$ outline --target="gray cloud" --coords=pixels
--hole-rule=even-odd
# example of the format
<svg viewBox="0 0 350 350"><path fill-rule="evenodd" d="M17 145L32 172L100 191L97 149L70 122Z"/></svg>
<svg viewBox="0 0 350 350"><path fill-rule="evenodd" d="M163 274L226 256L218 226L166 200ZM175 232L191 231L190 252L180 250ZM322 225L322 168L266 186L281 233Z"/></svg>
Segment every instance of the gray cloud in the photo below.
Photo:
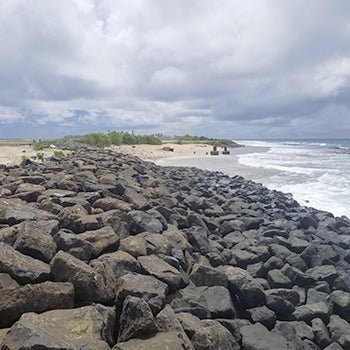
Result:
<svg viewBox="0 0 350 350"><path fill-rule="evenodd" d="M137 130L141 132L190 133L242 138L273 137L347 137L349 132L350 88L350 23L348 19L350 4L347 0L319 0L282 2L278 0L222 0L215 2L208 0L141 0L63 0L56 2L41 0L31 1L13 0L0 2L0 40L1 44L0 67L0 138L9 137L54 136L100 130Z"/></svg>

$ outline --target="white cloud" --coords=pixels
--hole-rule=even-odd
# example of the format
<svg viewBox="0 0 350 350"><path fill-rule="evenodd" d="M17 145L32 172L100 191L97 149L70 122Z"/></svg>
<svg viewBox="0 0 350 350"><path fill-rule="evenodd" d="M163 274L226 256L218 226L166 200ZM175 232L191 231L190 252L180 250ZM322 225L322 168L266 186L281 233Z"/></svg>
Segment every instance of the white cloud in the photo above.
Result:
<svg viewBox="0 0 350 350"><path fill-rule="evenodd" d="M350 110L350 102L344 97L350 89L350 49L348 45L350 37L350 27L347 15L350 5L346 0L320 0L284 2L276 0L221 0L214 2L210 0L132 0L62 0L57 2L42 0L12 0L0 2L0 109L0 123L23 122L38 124L75 125L77 130L89 131L89 126L104 129L121 126L168 130L186 130L192 132L221 133L219 120L226 125L225 132L229 136L230 126L251 132L268 126L282 136L288 136L291 125L301 126L300 120L323 120L319 125L332 130L332 119L337 110ZM342 113L338 124L347 124L347 113ZM0 137L7 132L1 127Z"/></svg>

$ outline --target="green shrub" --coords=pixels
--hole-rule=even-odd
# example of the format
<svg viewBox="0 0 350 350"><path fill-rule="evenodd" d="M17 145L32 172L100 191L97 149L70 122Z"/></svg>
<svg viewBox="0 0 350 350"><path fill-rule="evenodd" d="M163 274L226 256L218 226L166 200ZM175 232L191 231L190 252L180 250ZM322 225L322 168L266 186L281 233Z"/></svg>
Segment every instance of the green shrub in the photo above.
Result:
<svg viewBox="0 0 350 350"><path fill-rule="evenodd" d="M65 156L62 150L55 150L53 153L54 157L61 158Z"/></svg>
<svg viewBox="0 0 350 350"><path fill-rule="evenodd" d="M28 159L26 155L22 155L21 160L24 161Z"/></svg>
<svg viewBox="0 0 350 350"><path fill-rule="evenodd" d="M45 154L43 152L40 152L36 153L37 160L38 159L42 161L44 160L44 158Z"/></svg>
<svg viewBox="0 0 350 350"><path fill-rule="evenodd" d="M91 133L87 134L82 137L82 141L87 143L88 144L99 147L104 147L109 146L111 145L111 141L108 135L109 134L97 133Z"/></svg>
<svg viewBox="0 0 350 350"><path fill-rule="evenodd" d="M38 151L43 150L44 146L42 143L35 143L33 147L34 152L35 151Z"/></svg>

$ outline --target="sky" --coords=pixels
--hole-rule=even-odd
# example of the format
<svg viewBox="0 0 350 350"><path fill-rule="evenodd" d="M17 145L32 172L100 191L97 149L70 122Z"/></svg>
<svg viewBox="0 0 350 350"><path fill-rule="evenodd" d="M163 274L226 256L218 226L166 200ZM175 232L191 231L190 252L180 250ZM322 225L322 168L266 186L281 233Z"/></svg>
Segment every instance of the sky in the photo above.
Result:
<svg viewBox="0 0 350 350"><path fill-rule="evenodd" d="M119 0L7 0L0 3L0 138L51 138L101 131L133 131L137 134L162 133L168 135L190 134L238 139L303 138L350 138L350 1L345 0Z"/></svg>

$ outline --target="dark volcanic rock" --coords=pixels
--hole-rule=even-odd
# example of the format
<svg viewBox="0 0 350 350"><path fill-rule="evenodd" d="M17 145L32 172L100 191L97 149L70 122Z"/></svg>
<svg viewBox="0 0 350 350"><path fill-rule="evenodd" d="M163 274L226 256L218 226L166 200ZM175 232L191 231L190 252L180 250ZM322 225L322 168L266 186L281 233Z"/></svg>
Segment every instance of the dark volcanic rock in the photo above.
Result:
<svg viewBox="0 0 350 350"><path fill-rule="evenodd" d="M161 233L163 230L163 226L161 222L156 218L150 214L142 211L133 211L129 212L129 227L130 231L132 234L136 234L147 231L148 232L157 233Z"/></svg>
<svg viewBox="0 0 350 350"><path fill-rule="evenodd" d="M89 350L97 349L106 350L110 349L109 343L112 346L114 328L115 316L112 310L100 305L95 306L86 306L78 309L68 310L54 310L45 312L41 314L29 313L24 314L5 336L2 345L2 349L27 349L29 350L44 349L80 350L83 348Z"/></svg>
<svg viewBox="0 0 350 350"><path fill-rule="evenodd" d="M17 251L11 247L5 244L0 243L0 272L7 273L19 283L21 284L30 283L42 282L50 278L50 267L46 263L23 254Z"/></svg>
<svg viewBox="0 0 350 350"><path fill-rule="evenodd" d="M65 283L43 282L44 283L30 284L16 288L6 288L0 289L0 327L6 327L11 326L14 322L18 320L21 315L27 312L34 312L39 313L53 309L68 309L73 307L75 294L73 285L70 283Z"/></svg>
<svg viewBox="0 0 350 350"><path fill-rule="evenodd" d="M151 335L157 333L158 329L151 310L147 302L142 299L135 297L131 296L127 296L123 303L123 307L120 319L120 325L118 339L119 342L123 342L128 340L134 338Z"/></svg>
<svg viewBox="0 0 350 350"><path fill-rule="evenodd" d="M119 278L116 293L116 298L117 304L121 304L128 295L138 297L143 299L148 302L153 312L159 312L164 304L166 296L168 292L168 287L166 283L162 282L156 278L152 276L148 276L135 273L129 273Z"/></svg>
<svg viewBox="0 0 350 350"><path fill-rule="evenodd" d="M71 255L62 251L59 251L52 260L50 264L55 281L66 282L71 282L74 286L77 300L83 302L107 302L113 300L115 295L114 292L114 287L106 285L102 276L91 267L85 263Z"/></svg>
<svg viewBox="0 0 350 350"><path fill-rule="evenodd" d="M230 291L236 295L245 308L252 308L266 304L266 297L263 289L260 284L255 281L249 274L248 272L242 269L234 267L229 267L224 271L228 279L229 283L229 287Z"/></svg>

